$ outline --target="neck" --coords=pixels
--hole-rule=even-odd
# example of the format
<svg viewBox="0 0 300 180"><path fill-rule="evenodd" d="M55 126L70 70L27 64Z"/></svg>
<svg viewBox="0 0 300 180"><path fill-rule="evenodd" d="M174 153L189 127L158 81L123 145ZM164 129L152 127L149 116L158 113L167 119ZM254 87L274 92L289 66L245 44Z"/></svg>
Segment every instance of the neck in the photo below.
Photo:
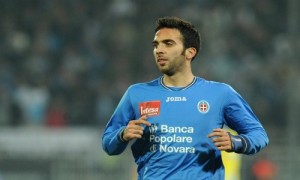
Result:
<svg viewBox="0 0 300 180"><path fill-rule="evenodd" d="M187 74L176 74L171 76L165 75L164 76L163 82L166 86L173 87L184 87L189 85L193 81L195 76L191 73Z"/></svg>

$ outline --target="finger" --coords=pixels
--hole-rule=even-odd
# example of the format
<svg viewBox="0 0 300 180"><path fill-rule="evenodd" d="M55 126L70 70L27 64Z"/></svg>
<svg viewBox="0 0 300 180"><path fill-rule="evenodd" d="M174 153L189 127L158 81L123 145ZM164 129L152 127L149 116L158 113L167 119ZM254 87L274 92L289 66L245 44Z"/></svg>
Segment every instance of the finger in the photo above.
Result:
<svg viewBox="0 0 300 180"><path fill-rule="evenodd" d="M142 126L133 124L134 125L129 125L128 128L129 131L143 131L144 129Z"/></svg>
<svg viewBox="0 0 300 180"><path fill-rule="evenodd" d="M222 151L226 151L230 152L231 151L231 147L229 146L221 146L216 148L218 148L218 150Z"/></svg>
<svg viewBox="0 0 300 180"><path fill-rule="evenodd" d="M216 136L223 136L227 134L227 130L226 132L224 129L216 128L218 129L213 129L213 132L209 134L208 135L209 138Z"/></svg>
<svg viewBox="0 0 300 180"><path fill-rule="evenodd" d="M147 121L148 115L145 115L141 117L137 120L136 119L136 124L139 125L144 124L142 125L151 126L151 123Z"/></svg>
<svg viewBox="0 0 300 180"><path fill-rule="evenodd" d="M220 128L216 128L212 130L214 131L212 132L221 132L225 130Z"/></svg>
<svg viewBox="0 0 300 180"><path fill-rule="evenodd" d="M140 119L148 120L146 119L150 116L148 115L144 115L139 118Z"/></svg>
<svg viewBox="0 0 300 180"><path fill-rule="evenodd" d="M141 139L142 137L142 135L138 134L128 134L125 136L126 140L137 139Z"/></svg>
<svg viewBox="0 0 300 180"><path fill-rule="evenodd" d="M230 151L232 148L230 142L226 141L222 141L224 142L218 142L214 143L215 147L217 147L217 149L221 150Z"/></svg>
<svg viewBox="0 0 300 180"><path fill-rule="evenodd" d="M210 135L209 133L207 137L210 138L217 136L217 134L215 133L210 133Z"/></svg>
<svg viewBox="0 0 300 180"><path fill-rule="evenodd" d="M134 128L132 125L131 127L127 127L124 131L124 133L123 138L128 141L129 140L137 138L138 140L138 138L142 138L143 132L143 128L139 126L136 127L138 128Z"/></svg>
<svg viewBox="0 0 300 180"><path fill-rule="evenodd" d="M142 125L151 126L151 122L150 124L148 121L141 119L137 120L135 122L136 125Z"/></svg>
<svg viewBox="0 0 300 180"><path fill-rule="evenodd" d="M222 133L218 132L213 132L209 134L208 135L209 138L214 137L218 137L222 135Z"/></svg>
<svg viewBox="0 0 300 180"><path fill-rule="evenodd" d="M225 134L221 134L213 137L212 140L214 142L229 141L230 141L230 138L228 134L227 133Z"/></svg>
<svg viewBox="0 0 300 180"><path fill-rule="evenodd" d="M216 142L213 144L217 147L228 146L230 145L230 142L226 141L222 141L224 142Z"/></svg>
<svg viewBox="0 0 300 180"><path fill-rule="evenodd" d="M224 145L220 145L216 146L218 149L222 151L222 150L226 151L230 151L232 149L231 146L232 145L226 144Z"/></svg>
<svg viewBox="0 0 300 180"><path fill-rule="evenodd" d="M128 128L137 129L142 129L143 131L143 127L139 125L142 124L138 121L140 120L133 120L129 122L127 126Z"/></svg>
<svg viewBox="0 0 300 180"><path fill-rule="evenodd" d="M128 129L126 133L128 134L126 135L143 135L143 130L139 129L135 129L131 128L132 129Z"/></svg>

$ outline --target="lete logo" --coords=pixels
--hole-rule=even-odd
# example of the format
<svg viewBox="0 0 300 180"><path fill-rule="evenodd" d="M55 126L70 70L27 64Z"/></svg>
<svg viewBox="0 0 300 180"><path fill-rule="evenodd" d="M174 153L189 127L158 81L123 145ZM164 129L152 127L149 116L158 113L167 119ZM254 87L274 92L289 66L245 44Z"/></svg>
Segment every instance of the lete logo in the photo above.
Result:
<svg viewBox="0 0 300 180"><path fill-rule="evenodd" d="M160 104L161 104L159 100L155 100L157 101L152 101L144 102L140 103L139 106L141 116L145 115L152 116L156 116L160 114Z"/></svg>

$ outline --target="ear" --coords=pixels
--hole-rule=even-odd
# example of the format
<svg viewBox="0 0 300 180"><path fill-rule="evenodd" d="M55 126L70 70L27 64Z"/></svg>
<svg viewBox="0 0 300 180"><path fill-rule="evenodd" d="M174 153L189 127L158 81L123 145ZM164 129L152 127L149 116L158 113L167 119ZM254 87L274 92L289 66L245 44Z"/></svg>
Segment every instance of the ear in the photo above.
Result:
<svg viewBox="0 0 300 180"><path fill-rule="evenodd" d="M188 59L193 59L191 58L195 57L197 50L195 48L191 47L189 49L188 47L185 51L185 57Z"/></svg>

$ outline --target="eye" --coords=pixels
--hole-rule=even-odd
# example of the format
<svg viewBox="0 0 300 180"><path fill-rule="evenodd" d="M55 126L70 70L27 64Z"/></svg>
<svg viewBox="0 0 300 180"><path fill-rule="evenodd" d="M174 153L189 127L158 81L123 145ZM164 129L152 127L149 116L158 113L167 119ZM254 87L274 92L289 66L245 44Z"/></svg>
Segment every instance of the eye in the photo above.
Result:
<svg viewBox="0 0 300 180"><path fill-rule="evenodd" d="M159 43L152 43L153 48L157 48L158 44Z"/></svg>
<svg viewBox="0 0 300 180"><path fill-rule="evenodd" d="M174 42L172 41L167 41L165 42L166 46L173 46L174 44Z"/></svg>

